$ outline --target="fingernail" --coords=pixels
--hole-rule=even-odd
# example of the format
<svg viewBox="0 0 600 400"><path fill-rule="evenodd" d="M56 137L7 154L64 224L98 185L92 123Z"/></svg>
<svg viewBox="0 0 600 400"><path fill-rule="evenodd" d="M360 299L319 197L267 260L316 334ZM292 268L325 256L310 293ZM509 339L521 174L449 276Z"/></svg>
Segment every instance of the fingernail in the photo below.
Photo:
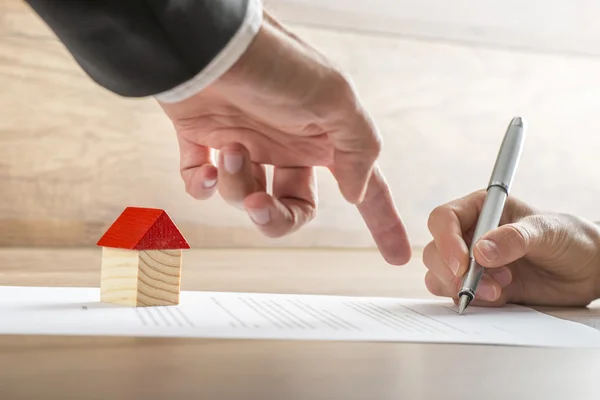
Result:
<svg viewBox="0 0 600 400"><path fill-rule="evenodd" d="M498 258L499 252L496 244L489 240L482 240L477 243L477 246L483 257L486 261L491 262Z"/></svg>
<svg viewBox="0 0 600 400"><path fill-rule="evenodd" d="M214 187L217 181L216 179L211 179L213 180L206 180L203 182L203 186L206 188L210 188Z"/></svg>
<svg viewBox="0 0 600 400"><path fill-rule="evenodd" d="M477 296L486 301L495 301L497 298L497 292L496 288L492 285L486 282L482 281L479 286L477 290Z"/></svg>
<svg viewBox="0 0 600 400"><path fill-rule="evenodd" d="M261 209L248 209L247 212L248 212L250 217L255 223L260 225L264 225L270 221L270 213L268 208L263 208Z"/></svg>
<svg viewBox="0 0 600 400"><path fill-rule="evenodd" d="M233 174L239 172L243 164L243 158L242 154L238 153L233 153L225 152L224 157L224 165L225 169L228 173Z"/></svg>
<svg viewBox="0 0 600 400"><path fill-rule="evenodd" d="M456 257L452 256L449 260L449 267L456 277L460 267L460 263L459 261Z"/></svg>
<svg viewBox="0 0 600 400"><path fill-rule="evenodd" d="M492 276L503 288L507 286L511 283L512 279L512 275L511 271L507 268L502 268L499 270L494 272Z"/></svg>

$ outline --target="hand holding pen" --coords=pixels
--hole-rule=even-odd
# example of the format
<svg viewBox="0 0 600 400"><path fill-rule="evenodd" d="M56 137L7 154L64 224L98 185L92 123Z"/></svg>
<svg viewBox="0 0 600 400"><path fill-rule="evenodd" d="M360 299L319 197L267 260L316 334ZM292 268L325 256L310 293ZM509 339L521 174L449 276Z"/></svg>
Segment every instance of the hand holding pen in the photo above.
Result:
<svg viewBox="0 0 600 400"><path fill-rule="evenodd" d="M487 189L486 195L472 239L472 244L476 243L484 234L498 227L522 151L526 128L524 119L516 116L511 122L504 137ZM476 261L473 252L473 246L470 248L468 270L458 295L459 301L459 314L463 313L469 304L474 300L478 286L484 271L483 267Z"/></svg>
<svg viewBox="0 0 600 400"><path fill-rule="evenodd" d="M506 197L499 192L502 188L492 190L498 193L490 197L490 189L497 186L491 186L436 207L429 216L428 227L434 239L424 248L423 261L428 270L424 280L428 290L435 295L451 298L458 304L461 291L475 289L475 298L469 302L469 306L501 306L507 303L530 305L565 306L586 306L592 301L600 298L600 227L587 220L567 214L542 211L531 206L512 195ZM503 203L502 212L495 205L487 213L495 216L483 218L484 209L499 203ZM495 178L498 166L506 164L499 155L493 174ZM514 135L509 127L508 137ZM498 203L489 199L501 199ZM501 214L498 224L495 218ZM492 178L490 184L498 179ZM480 280L471 279L480 276Z"/></svg>

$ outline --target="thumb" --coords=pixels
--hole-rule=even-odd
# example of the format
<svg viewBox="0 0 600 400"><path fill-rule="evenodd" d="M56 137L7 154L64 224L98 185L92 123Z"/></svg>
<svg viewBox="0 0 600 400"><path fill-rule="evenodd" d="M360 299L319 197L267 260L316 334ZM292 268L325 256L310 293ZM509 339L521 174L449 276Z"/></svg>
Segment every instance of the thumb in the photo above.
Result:
<svg viewBox="0 0 600 400"><path fill-rule="evenodd" d="M504 225L487 233L481 237L475 245L474 250L474 256L476 260L481 266L489 268L500 267L513 262L527 255L540 246L543 235L541 231L532 218L527 217L517 222Z"/></svg>

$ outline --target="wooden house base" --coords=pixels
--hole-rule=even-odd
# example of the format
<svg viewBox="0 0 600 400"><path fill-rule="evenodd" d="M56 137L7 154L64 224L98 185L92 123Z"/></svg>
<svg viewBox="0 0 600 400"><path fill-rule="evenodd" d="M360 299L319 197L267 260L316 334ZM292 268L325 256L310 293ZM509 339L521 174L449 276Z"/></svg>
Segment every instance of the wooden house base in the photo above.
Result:
<svg viewBox="0 0 600 400"><path fill-rule="evenodd" d="M130 306L162 306L179 304L182 260L182 250L134 250L103 247L102 252L101 275L101 301Z"/></svg>

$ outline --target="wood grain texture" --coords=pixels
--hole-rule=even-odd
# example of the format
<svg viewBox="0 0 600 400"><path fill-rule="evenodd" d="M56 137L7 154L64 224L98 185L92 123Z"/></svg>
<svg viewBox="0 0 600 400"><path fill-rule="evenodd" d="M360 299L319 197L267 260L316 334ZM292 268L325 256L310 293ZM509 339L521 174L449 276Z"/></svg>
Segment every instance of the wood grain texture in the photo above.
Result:
<svg viewBox="0 0 600 400"><path fill-rule="evenodd" d="M100 301L110 303L132 306L137 306L138 290L139 256L139 252L134 250L106 248L102 248L102 254L100 278L100 289L101 287Z"/></svg>
<svg viewBox="0 0 600 400"><path fill-rule="evenodd" d="M8 400L101 399L128 400L181 399L198 398L230 400L279 399L299 400L312 399L378 400L407 399L465 399L482 392L488 400L573 398L579 400L595 400L599 398L600 351L444 344L316 342L84 337L0 336L0 398ZM183 290L201 290L362 295L429 298L423 284L424 267L416 260L401 268L389 267L375 251L215 250L187 250ZM64 249L0 249L0 285L51 286L98 286L97 266L102 255L98 248ZM599 304L586 309L548 310L567 318L600 321ZM468 359L469 370L456 367L460 359Z"/></svg>
<svg viewBox="0 0 600 400"><path fill-rule="evenodd" d="M179 304L182 262L182 250L135 250L108 248L102 248L101 274L100 285L102 302L118 304L129 306L163 306Z"/></svg>
<svg viewBox="0 0 600 400"><path fill-rule="evenodd" d="M128 204L166 209L192 247L373 247L373 242L356 210L344 201L328 171L319 169L319 212L314 222L289 237L274 240L260 236L245 213L227 206L219 196L207 201L195 201L186 194L178 172L178 149L172 127L153 100L122 99L96 86L83 73L44 25L19 2L0 2L0 181L0 246L88 246L94 244ZM423 246L431 239L426 224L429 212L438 205L486 185L505 127L515 114L528 118L530 129L512 193L541 208L571 213L594 220L600 220L598 205L600 173L596 160L600 147L600 123L595 105L600 104L600 60L593 57L573 57L331 30L290 25L296 33L330 57L349 74L383 136L384 150L380 162L415 247Z"/></svg>
<svg viewBox="0 0 600 400"><path fill-rule="evenodd" d="M180 291L182 268L182 250L144 250L139 252L139 265L137 285L137 306L158 306L175 305L179 304Z"/></svg>
<svg viewBox="0 0 600 400"><path fill-rule="evenodd" d="M596 56L600 55L600 28L596 21L600 12L600 4L594 0L509 0L505 1L487 0L461 0L449 2L444 0L372 0L368 2L357 0L264 0L266 7L286 22L327 28L395 35L418 39L437 40L488 46L498 46L525 50Z"/></svg>
<svg viewBox="0 0 600 400"><path fill-rule="evenodd" d="M315 250L293 249L192 249L185 251L180 290L227 291L233 292L310 294L420 298L437 298L428 292L424 284L426 269L422 263L422 252L415 251L414 257L406 266L392 267L385 262L376 250ZM100 287L99 266L102 260L102 250L98 248L64 249L25 248L0 248L0 285ZM558 317L584 323L600 330L600 300L585 308L564 308L538 307L544 312Z"/></svg>
<svg viewBox="0 0 600 400"><path fill-rule="evenodd" d="M0 396L6 400L52 400L75 399L149 400L176 399L262 400L268 399L305 400L398 400L463 399L472 397L474 392L485 393L485 400L527 399L532 400L562 399L597 400L600 392L596 378L600 372L600 351L467 346L314 342L267 341L263 342L237 340L225 341L172 340L119 338L87 338L1 337L0 342ZM458 361L468 354L470 370L455 367Z"/></svg>

